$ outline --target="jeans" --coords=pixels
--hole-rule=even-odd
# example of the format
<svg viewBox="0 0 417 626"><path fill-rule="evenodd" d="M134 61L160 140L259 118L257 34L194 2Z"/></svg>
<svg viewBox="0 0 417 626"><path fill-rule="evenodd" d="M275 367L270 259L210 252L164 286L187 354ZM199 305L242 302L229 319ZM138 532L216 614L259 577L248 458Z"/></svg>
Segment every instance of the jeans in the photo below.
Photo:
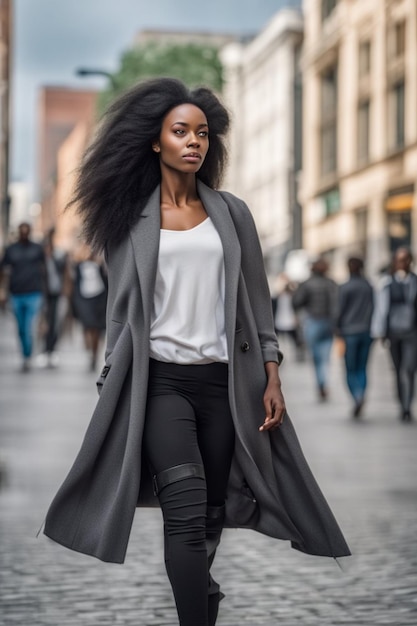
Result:
<svg viewBox="0 0 417 626"><path fill-rule="evenodd" d="M173 480L161 489L158 496L164 519L165 551L166 570L173 590L181 626L211 626L215 624L220 593L218 584L212 579L209 570L214 557L215 548L220 540L223 521L220 514L224 504L235 440L234 427L228 401L228 365L223 363L214 363L199 365L183 365L159 362L151 359L144 438L144 449L152 474L158 476L181 464L193 463L204 468L204 477L188 476L180 480Z"/></svg>
<svg viewBox="0 0 417 626"><path fill-rule="evenodd" d="M370 347L372 342L369 332L361 332L363 333L346 334L342 336L345 342L345 356L346 376L348 388L355 402L359 403L363 401L367 385L367 365Z"/></svg>
<svg viewBox="0 0 417 626"><path fill-rule="evenodd" d="M332 324L329 319L317 319L310 317L305 319L304 331L304 335L306 343L312 355L317 384L320 389L325 389L327 385L328 370L333 339Z"/></svg>
<svg viewBox="0 0 417 626"><path fill-rule="evenodd" d="M42 305L43 296L41 292L29 292L31 293L15 294L10 295L14 314L16 318L21 349L24 358L28 358L32 355L33 341L33 331L34 325Z"/></svg>

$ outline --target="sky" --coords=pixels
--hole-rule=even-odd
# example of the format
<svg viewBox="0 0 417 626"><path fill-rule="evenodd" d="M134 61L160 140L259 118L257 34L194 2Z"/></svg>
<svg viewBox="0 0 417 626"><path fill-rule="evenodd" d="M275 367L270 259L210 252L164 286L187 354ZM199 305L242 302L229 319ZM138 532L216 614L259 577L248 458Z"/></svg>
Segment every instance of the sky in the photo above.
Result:
<svg viewBox="0 0 417 626"><path fill-rule="evenodd" d="M136 33L143 29L162 29L208 31L247 35L260 31L268 21L283 5L298 4L297 0L74 0L14 0L14 32L12 100L11 180L28 182L32 201L37 201L35 180L37 167L37 147L36 124L37 100L40 87L48 85L71 86L78 88L104 88L106 78L80 78L75 75L76 68L86 67L116 71L121 54L130 46Z"/></svg>

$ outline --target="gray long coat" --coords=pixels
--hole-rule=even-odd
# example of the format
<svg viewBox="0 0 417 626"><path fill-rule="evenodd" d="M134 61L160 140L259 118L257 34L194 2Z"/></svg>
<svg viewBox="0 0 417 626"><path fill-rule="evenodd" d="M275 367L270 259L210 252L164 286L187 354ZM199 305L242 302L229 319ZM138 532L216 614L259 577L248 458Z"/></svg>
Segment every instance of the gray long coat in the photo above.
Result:
<svg viewBox="0 0 417 626"><path fill-rule="evenodd" d="M333 557L349 555L348 546L307 464L288 415L281 427L270 433L257 431L264 418L263 395L266 383L265 361L278 361L279 352L273 326L270 298L259 242L251 214L243 202L230 194L216 192L199 182L198 193L221 238L224 251L226 284L225 315L229 357L229 394L236 435L236 443L226 503L226 526L252 528L270 536L291 541L293 547L307 553ZM52 539L74 550L95 556L105 561L120 563L124 561L136 505L154 506L158 504L152 492L150 476L141 454L147 392L150 321L158 254L160 227L160 187L151 196L138 222L124 241L108 250L109 293L108 301L106 365L98 382L101 393L79 453L68 475L51 504L46 519L44 533Z"/></svg>

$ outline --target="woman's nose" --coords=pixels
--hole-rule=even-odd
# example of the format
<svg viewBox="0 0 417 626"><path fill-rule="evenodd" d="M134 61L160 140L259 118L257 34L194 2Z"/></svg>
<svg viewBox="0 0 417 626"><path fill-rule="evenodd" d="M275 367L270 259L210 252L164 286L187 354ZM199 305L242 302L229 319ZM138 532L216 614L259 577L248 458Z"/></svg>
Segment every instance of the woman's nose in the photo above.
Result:
<svg viewBox="0 0 417 626"><path fill-rule="evenodd" d="M188 143L189 146L199 146L200 144L199 140L197 135L191 135L191 136Z"/></svg>

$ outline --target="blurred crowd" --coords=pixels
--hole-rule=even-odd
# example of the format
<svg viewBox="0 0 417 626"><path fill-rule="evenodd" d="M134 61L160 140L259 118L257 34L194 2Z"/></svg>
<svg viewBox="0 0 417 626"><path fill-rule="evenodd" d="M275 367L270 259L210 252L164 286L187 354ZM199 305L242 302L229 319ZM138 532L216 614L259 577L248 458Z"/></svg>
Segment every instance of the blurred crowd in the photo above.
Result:
<svg viewBox="0 0 417 626"><path fill-rule="evenodd" d="M54 241L55 233L53 229L47 232L41 244L32 240L30 223L20 223L16 240L7 246L0 261L0 306L4 309L7 304L14 313L22 359L21 372L29 372L33 366L51 368L59 366L58 344L62 334L76 323L81 325L88 358L88 367L93 372L96 368L98 355L105 328L105 321L107 294L107 279L104 262L100 256L94 255L87 245L80 244L71 254L56 247Z"/></svg>
<svg viewBox="0 0 417 626"><path fill-rule="evenodd" d="M412 409L417 361L417 276L412 270L413 258L410 249L401 247L393 255L390 266L384 269L377 284L373 284L364 276L364 260L353 256L347 259L348 281L339 285L328 275L330 270L327 260L321 256L312 262L310 276L302 282L292 282L284 272L278 276L272 306L276 332L281 342L287 337L295 350L289 351L297 361L311 360L315 376L318 401L326 401L329 393L329 371L332 348L344 358L347 388L352 399L352 418L360 418L366 400L368 359L373 342L379 339L391 354L401 420L405 422L413 421ZM55 246L53 229L48 232L40 244L31 239L31 225L22 222L19 226L16 240L7 246L0 261L0 305L3 309L7 303L14 314L22 359L21 372L28 372L33 367L53 368L59 365L58 343L62 335L76 323L82 327L89 370L95 371L106 324L107 281L104 259L94 254L88 246L80 244L71 254Z"/></svg>
<svg viewBox="0 0 417 626"><path fill-rule="evenodd" d="M409 423L412 419L412 408L417 360L417 276L412 270L413 257L410 249L401 247L394 254L390 266L384 270L377 284L373 286L364 275L363 259L353 256L346 260L349 278L344 284L338 284L328 276L329 265L325 258L318 258L312 263L310 278L298 284L291 282L284 273L279 276L276 295L272 300L275 327L278 337L288 335L293 343L297 361L310 356L314 368L318 399L324 402L328 396L329 369L332 346L344 357L347 388L352 398L352 418L359 419L366 399L368 358L373 341L379 340L389 349L393 365L401 420Z"/></svg>

